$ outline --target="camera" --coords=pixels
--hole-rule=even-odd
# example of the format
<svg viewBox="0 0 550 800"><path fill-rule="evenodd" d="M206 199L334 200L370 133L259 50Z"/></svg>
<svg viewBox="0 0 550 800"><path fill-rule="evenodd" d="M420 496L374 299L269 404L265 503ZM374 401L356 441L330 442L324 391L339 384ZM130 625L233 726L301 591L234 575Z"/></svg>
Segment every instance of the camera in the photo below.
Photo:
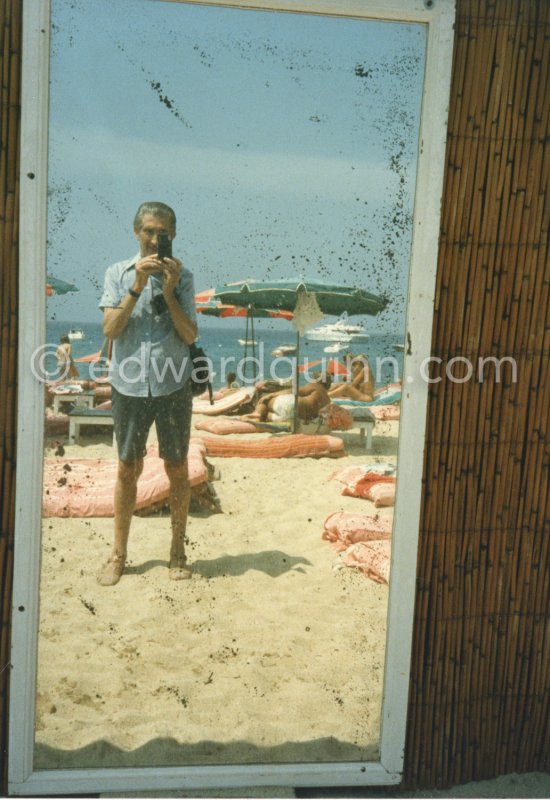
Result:
<svg viewBox="0 0 550 800"><path fill-rule="evenodd" d="M156 316L160 316L169 309L168 308L165 298L162 294L156 294L151 300L151 305L153 309Z"/></svg>
<svg viewBox="0 0 550 800"><path fill-rule="evenodd" d="M167 233L162 232L157 235L158 248L157 253L159 259L163 260L168 257L168 258L172 258L172 243L170 238Z"/></svg>

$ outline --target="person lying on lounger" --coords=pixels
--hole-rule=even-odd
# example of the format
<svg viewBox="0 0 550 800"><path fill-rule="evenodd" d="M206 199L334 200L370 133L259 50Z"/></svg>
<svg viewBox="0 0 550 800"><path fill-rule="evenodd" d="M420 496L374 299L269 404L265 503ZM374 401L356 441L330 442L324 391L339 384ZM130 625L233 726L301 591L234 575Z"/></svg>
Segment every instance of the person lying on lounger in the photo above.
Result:
<svg viewBox="0 0 550 800"><path fill-rule="evenodd" d="M293 420L295 398L291 388L263 395L258 402L255 409L251 414L243 415L243 419L258 420L262 422L281 422ZM318 375L314 381L298 389L298 418L305 421L316 419L319 415L320 410L330 403L330 398L328 392L331 382L330 376L323 377Z"/></svg>
<svg viewBox="0 0 550 800"><path fill-rule="evenodd" d="M351 362L351 381L333 386L329 391L330 399L337 397L342 398L346 398L368 402L373 400L374 394L374 381L367 357L363 355L354 358Z"/></svg>

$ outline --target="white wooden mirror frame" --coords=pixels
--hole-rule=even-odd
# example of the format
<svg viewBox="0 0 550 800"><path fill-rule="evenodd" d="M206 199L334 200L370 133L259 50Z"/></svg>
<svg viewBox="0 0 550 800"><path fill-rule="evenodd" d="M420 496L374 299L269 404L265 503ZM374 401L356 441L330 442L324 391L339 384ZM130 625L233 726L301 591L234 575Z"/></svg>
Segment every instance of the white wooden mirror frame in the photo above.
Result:
<svg viewBox="0 0 550 800"><path fill-rule="evenodd" d="M17 477L9 731L9 790L12 795L66 794L258 786L323 786L386 785L399 783L403 769L421 493L420 466L423 462L428 383L420 378L422 366L430 351L453 36L454 0L204 0L201 4L310 13L425 24L428 29L413 226L412 262L409 284L406 329L411 348L405 357L398 461L400 474L395 511L379 762L234 765L56 770L33 771L33 762L39 595L44 390L30 371L31 356L44 342L46 312L45 293L39 289L45 285L47 184L49 48L50 0L24 0L22 102L20 236L19 378Z"/></svg>

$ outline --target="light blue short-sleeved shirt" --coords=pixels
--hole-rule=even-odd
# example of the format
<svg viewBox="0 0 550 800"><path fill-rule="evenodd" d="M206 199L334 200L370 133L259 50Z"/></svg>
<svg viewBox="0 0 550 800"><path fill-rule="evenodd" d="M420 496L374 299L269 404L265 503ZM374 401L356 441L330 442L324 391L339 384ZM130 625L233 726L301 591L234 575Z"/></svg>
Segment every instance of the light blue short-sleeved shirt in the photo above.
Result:
<svg viewBox="0 0 550 800"><path fill-rule="evenodd" d="M126 329L113 343L109 375L110 383L122 394L135 397L164 396L181 389L189 378L192 370L188 347L177 334L170 313L167 309L159 312L152 303L154 297L162 295L162 276L151 275L134 308ZM113 264L106 271L103 294L99 304L101 309L118 307L124 297L135 283L135 264L140 258L139 254L133 258ZM183 267L175 291L175 296L183 310L192 321L196 323L195 293L192 273Z"/></svg>

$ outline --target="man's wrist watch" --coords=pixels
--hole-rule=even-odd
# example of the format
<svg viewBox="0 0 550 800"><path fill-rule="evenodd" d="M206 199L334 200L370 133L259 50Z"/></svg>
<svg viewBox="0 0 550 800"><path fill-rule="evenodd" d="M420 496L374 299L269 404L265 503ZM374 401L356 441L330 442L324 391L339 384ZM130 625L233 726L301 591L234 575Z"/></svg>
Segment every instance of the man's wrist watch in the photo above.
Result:
<svg viewBox="0 0 550 800"><path fill-rule="evenodd" d="M141 293L142 292L136 292L135 290L131 289L129 289L128 292L131 296L137 299L140 297Z"/></svg>

